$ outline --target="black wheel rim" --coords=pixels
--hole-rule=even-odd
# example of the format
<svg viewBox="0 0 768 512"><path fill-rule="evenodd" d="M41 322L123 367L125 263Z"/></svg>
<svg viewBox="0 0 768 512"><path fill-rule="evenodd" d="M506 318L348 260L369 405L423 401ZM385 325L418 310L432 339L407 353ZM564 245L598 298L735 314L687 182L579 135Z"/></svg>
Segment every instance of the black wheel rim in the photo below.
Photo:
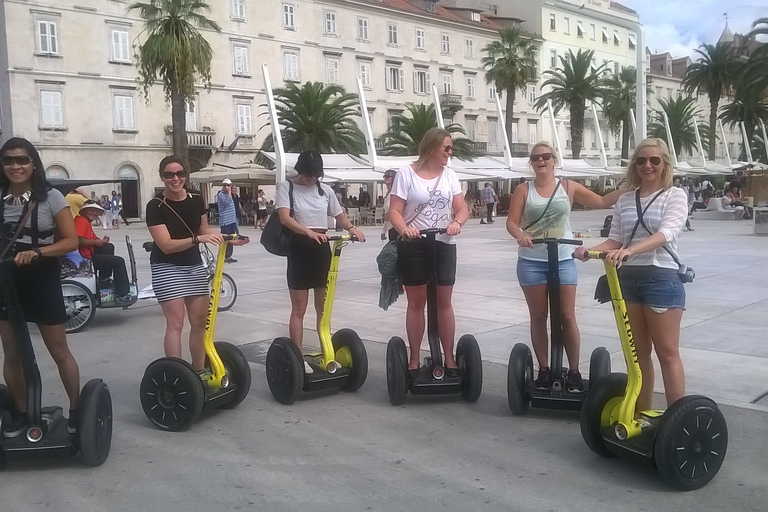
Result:
<svg viewBox="0 0 768 512"><path fill-rule="evenodd" d="M149 379L149 385L145 392L145 398L147 402L146 412L152 421L160 425L168 426L183 421L194 411L194 399L187 380L180 375L169 371L165 370L154 375Z"/></svg>
<svg viewBox="0 0 768 512"><path fill-rule="evenodd" d="M291 361L290 355L285 347L278 345L273 345L268 353L266 369L268 383L273 393L278 399L286 397L290 394L295 374Z"/></svg>
<svg viewBox="0 0 768 512"><path fill-rule="evenodd" d="M717 471L725 452L723 430L719 420L710 410L701 410L689 415L681 422L673 445L675 465L679 474L686 479L695 480L706 477L712 471Z"/></svg>

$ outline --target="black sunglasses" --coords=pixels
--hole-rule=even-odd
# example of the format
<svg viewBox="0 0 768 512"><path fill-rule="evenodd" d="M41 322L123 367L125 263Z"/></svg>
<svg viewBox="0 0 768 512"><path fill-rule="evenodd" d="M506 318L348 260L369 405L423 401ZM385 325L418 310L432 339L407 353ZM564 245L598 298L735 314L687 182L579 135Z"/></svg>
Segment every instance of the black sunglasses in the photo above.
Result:
<svg viewBox="0 0 768 512"><path fill-rule="evenodd" d="M164 179L169 180L174 179L172 178L177 177L180 179L184 179L187 175L187 171L185 170L181 170L176 172L168 171L163 171L162 175Z"/></svg>
<svg viewBox="0 0 768 512"><path fill-rule="evenodd" d="M661 157L657 156L653 156L649 158L643 157L637 157L636 162L636 166L640 167L644 166L649 160L652 165L656 166L660 165L662 160Z"/></svg>
<svg viewBox="0 0 768 512"><path fill-rule="evenodd" d="M548 161L553 157L553 153L544 153L540 154L531 154L530 157L530 161L532 162L536 162L540 159L543 159L544 161Z"/></svg>
<svg viewBox="0 0 768 512"><path fill-rule="evenodd" d="M453 148L453 146L452 145L448 145L444 147L444 151L447 152L452 152Z"/></svg>
<svg viewBox="0 0 768 512"><path fill-rule="evenodd" d="M32 158L27 155L23 155L15 156L5 155L0 158L0 161L3 166L9 167L15 163L21 166L30 164L32 162Z"/></svg>

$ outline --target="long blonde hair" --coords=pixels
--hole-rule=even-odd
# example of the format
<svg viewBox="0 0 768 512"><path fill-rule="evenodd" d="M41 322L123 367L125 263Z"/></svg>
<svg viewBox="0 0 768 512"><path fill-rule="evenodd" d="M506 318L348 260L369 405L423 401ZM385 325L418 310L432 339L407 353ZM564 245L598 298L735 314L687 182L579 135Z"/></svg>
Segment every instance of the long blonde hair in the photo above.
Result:
<svg viewBox="0 0 768 512"><path fill-rule="evenodd" d="M645 148L650 147L658 148L664 165L662 176L663 189L666 190L673 186L673 173L674 171L671 154L665 141L659 138L646 138L637 146L628 165L626 173L626 181L634 188L638 188L641 183L641 179L637 171L637 159L640 151Z"/></svg>
<svg viewBox="0 0 768 512"><path fill-rule="evenodd" d="M419 168L427 161L436 148L440 148L444 142L445 137L452 137L449 132L441 128L430 128L427 132L426 132L419 145L419 157L414 164L414 168Z"/></svg>

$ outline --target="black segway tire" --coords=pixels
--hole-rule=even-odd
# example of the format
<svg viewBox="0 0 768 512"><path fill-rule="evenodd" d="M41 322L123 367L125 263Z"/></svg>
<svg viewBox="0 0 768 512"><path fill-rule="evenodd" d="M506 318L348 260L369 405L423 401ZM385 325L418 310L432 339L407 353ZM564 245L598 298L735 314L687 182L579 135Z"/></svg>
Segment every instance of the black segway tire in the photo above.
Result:
<svg viewBox="0 0 768 512"><path fill-rule="evenodd" d="M687 396L678 400L666 410L661 420L656 437L654 449L655 462L659 473L663 480L678 489L687 491L701 488L712 480L718 472L726 455L728 435L726 422L716 403L705 396Z"/></svg>
<svg viewBox="0 0 768 512"><path fill-rule="evenodd" d="M347 384L341 389L352 392L357 390L364 384L367 377L368 369L368 362L366 349L362 341L355 331L351 329L342 329L333 334L332 341L335 353L335 360L351 370Z"/></svg>
<svg viewBox="0 0 768 512"><path fill-rule="evenodd" d="M235 407L241 403L246 397L250 390L252 377L250 367L248 362L238 347L230 343L224 342L215 342L214 346L225 367L226 373L230 380L230 383L236 385L237 389L233 395L232 399L218 407L224 409L230 409ZM206 365L209 366L208 358L206 358Z"/></svg>
<svg viewBox="0 0 768 512"><path fill-rule="evenodd" d="M387 346L386 361L387 387L391 405L401 405L405 400L408 384L408 358L405 343L402 338L396 336L391 338Z"/></svg>
<svg viewBox="0 0 768 512"><path fill-rule="evenodd" d="M597 347L592 353L590 358L589 373L589 383L590 387L602 377L611 373L611 361L610 354L605 347Z"/></svg>
<svg viewBox="0 0 768 512"><path fill-rule="evenodd" d="M269 387L275 399L286 406L294 402L303 388L304 380L304 363L303 358L297 346L289 338L281 337L275 339L267 352L266 363L266 374Z"/></svg>
<svg viewBox="0 0 768 512"><path fill-rule="evenodd" d="M615 456L606 447L602 431L603 427L609 426L611 410L622 400L627 383L627 374L612 373L599 379L591 388L582 406L580 421L581 432L585 442L593 452L604 457L611 457Z"/></svg>
<svg viewBox="0 0 768 512"><path fill-rule="evenodd" d="M461 379L461 393L464 400L470 402L474 402L478 400L482 392L483 376L482 361L481 354L478 343L473 335L465 334L459 340L456 350L455 358L460 371Z"/></svg>
<svg viewBox="0 0 768 512"><path fill-rule="evenodd" d="M143 410L150 421L161 429L171 431L181 431L186 429L197 420L204 407L204 389L203 384L198 374L189 363L181 359L167 357L156 360L149 365L146 370L140 386L140 398Z"/></svg>
<svg viewBox="0 0 768 512"><path fill-rule="evenodd" d="M533 365L531 352L529 347L523 343L519 343L514 346L509 359L507 379L507 391L509 407L513 414L520 415L527 413L530 405L530 387L533 377Z"/></svg>
<svg viewBox="0 0 768 512"><path fill-rule="evenodd" d="M111 446L113 419L111 395L108 386L100 379L91 379L82 389L78 403L79 418L78 433L78 444L80 453L84 463L91 466L99 466L105 462L109 454Z"/></svg>

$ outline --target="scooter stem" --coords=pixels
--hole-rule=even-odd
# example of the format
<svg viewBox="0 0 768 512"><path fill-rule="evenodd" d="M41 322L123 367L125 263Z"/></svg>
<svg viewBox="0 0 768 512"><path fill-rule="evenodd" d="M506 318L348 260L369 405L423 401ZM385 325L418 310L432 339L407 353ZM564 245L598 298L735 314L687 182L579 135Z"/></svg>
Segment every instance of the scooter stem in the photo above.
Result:
<svg viewBox="0 0 768 512"><path fill-rule="evenodd" d="M226 239L219 247L216 262L216 266L212 281L211 292L208 311L205 328L204 341L205 352L208 357L213 375L209 379L209 385L218 388L222 389L222 380L225 376L225 368L214 346L214 332L219 303L223 277L223 271L226 249L228 242Z"/></svg>

